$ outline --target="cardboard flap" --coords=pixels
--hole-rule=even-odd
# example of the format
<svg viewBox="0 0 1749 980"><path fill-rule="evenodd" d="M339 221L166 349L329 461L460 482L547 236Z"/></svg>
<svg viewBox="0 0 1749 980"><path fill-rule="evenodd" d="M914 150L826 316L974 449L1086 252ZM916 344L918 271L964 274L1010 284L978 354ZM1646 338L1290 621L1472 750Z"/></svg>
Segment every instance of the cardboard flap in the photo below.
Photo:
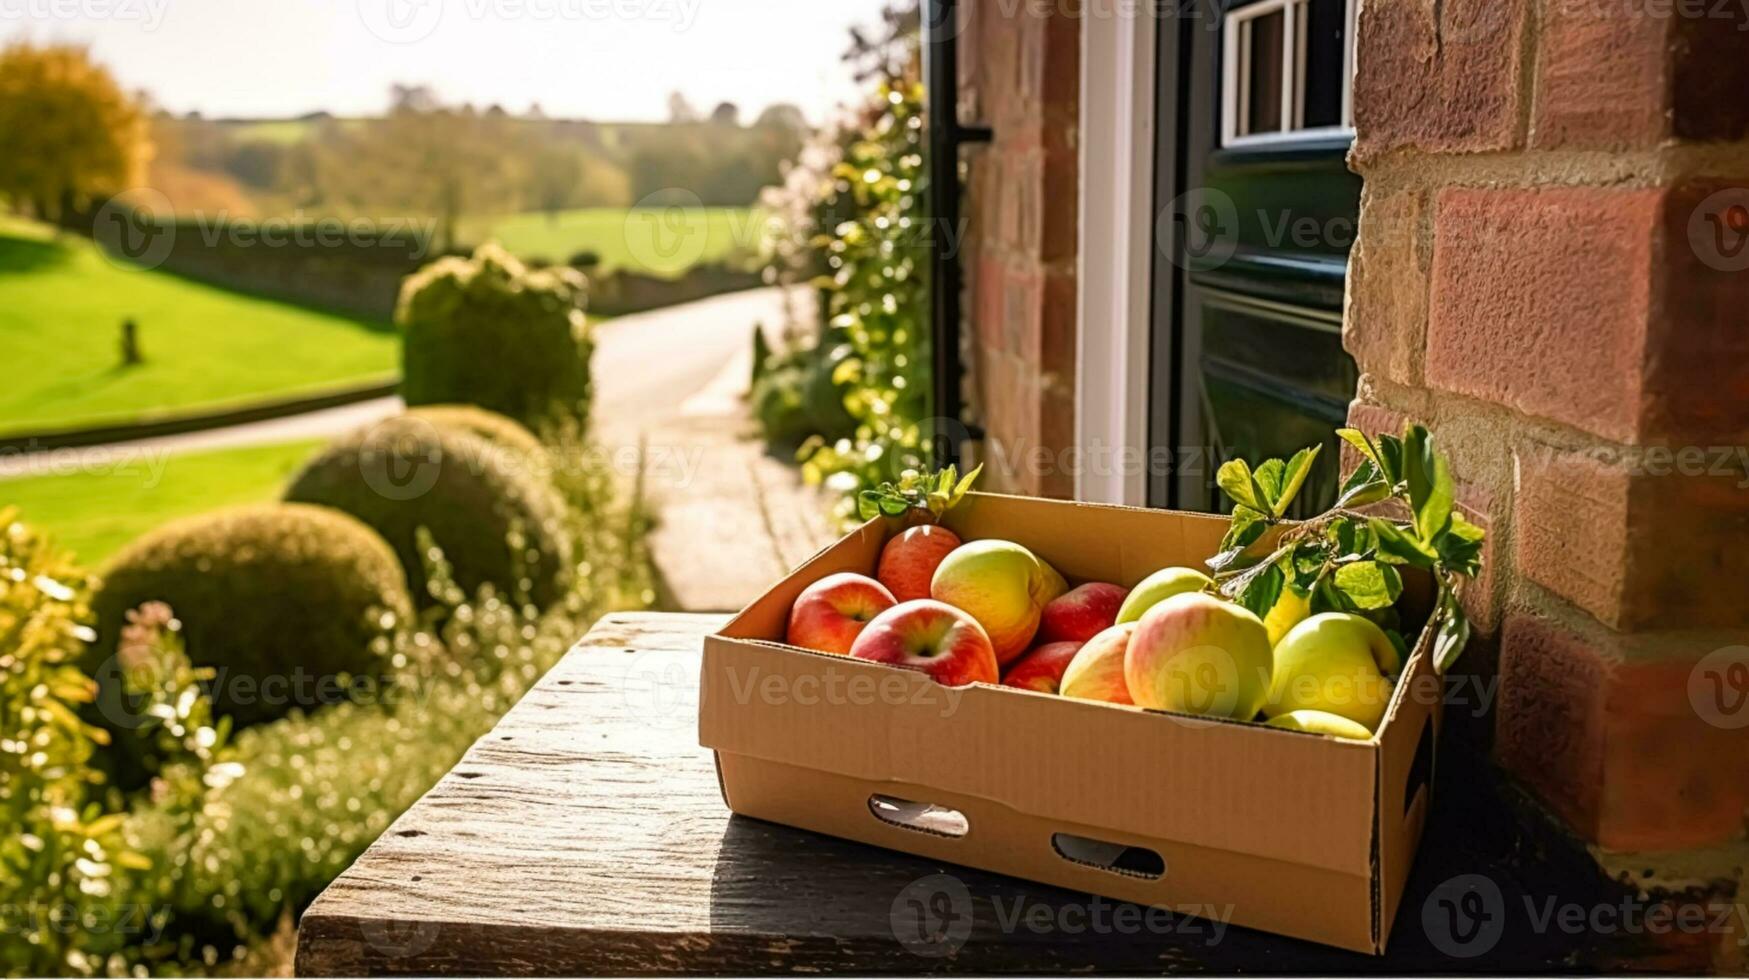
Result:
<svg viewBox="0 0 1749 980"><path fill-rule="evenodd" d="M1371 872L1377 746L987 686L948 689L915 672L764 643L707 638L701 682L700 741L710 749L865 779L916 786L928 801L925 786L991 801L1031 816L1111 829L1120 842L1124 835L1172 840L1366 876Z"/></svg>

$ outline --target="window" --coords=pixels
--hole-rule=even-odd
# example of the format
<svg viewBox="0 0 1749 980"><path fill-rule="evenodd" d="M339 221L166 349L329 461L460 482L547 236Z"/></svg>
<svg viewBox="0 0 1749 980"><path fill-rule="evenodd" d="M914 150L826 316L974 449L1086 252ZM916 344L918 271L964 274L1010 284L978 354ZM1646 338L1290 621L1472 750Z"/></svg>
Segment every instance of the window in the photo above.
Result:
<svg viewBox="0 0 1749 980"><path fill-rule="evenodd" d="M1226 14L1223 59L1222 146L1274 141L1301 135L1344 132L1352 127L1352 85L1356 0L1260 0Z"/></svg>

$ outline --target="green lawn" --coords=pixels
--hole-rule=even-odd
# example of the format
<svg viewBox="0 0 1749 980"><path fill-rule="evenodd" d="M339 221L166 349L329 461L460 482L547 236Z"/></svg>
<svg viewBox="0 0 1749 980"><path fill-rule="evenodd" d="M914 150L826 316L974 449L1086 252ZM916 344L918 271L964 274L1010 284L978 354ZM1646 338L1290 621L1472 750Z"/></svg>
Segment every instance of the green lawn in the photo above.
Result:
<svg viewBox="0 0 1749 980"><path fill-rule="evenodd" d="M167 521L231 505L276 500L287 481L321 444L320 440L175 455L149 454L90 467L88 472L0 479L0 510L17 505L19 519L54 538L61 547L74 551L82 563L90 568L139 535Z"/></svg>
<svg viewBox="0 0 1749 980"><path fill-rule="evenodd" d="M463 239L477 242L494 237L515 255L561 263L583 249L595 250L604 269L627 269L668 277L677 276L693 265L739 255L756 260L766 248L769 229L764 211L751 208L641 209L588 208L563 211L551 217L541 213L522 213L473 222L463 229Z"/></svg>
<svg viewBox="0 0 1749 980"><path fill-rule="evenodd" d="M391 377L398 368L398 337L388 327L210 287L165 274L112 265L89 241L67 234L56 240L44 226L0 215L0 362L8 366L6 384L0 385L0 434L129 421ZM145 364L125 369L119 362L119 324L129 317L137 322Z"/></svg>

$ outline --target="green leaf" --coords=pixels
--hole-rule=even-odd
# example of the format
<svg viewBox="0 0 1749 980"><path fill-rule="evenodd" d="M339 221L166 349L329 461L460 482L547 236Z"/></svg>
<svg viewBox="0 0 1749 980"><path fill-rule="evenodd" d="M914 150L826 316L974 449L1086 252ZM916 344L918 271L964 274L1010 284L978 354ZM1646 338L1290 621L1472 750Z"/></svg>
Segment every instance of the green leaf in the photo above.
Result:
<svg viewBox="0 0 1749 980"><path fill-rule="evenodd" d="M1268 530L1268 523L1263 515L1252 509L1243 505L1235 507L1229 527L1220 545L1220 552L1204 563L1212 570L1219 572L1229 567Z"/></svg>
<svg viewBox="0 0 1749 980"><path fill-rule="evenodd" d="M1449 523L1453 504L1454 486L1447 462L1435 453L1428 430L1421 425L1411 425L1406 428L1402 451L1404 475L1416 531L1422 541L1431 544Z"/></svg>
<svg viewBox="0 0 1749 980"><path fill-rule="evenodd" d="M1368 526L1376 540L1379 559L1394 564L1407 564L1420 568L1432 570L1438 556L1426 545L1388 521L1375 517L1368 520Z"/></svg>
<svg viewBox="0 0 1749 980"><path fill-rule="evenodd" d="M1255 482L1249 466L1243 459L1235 459L1223 464L1217 472L1217 484L1235 503L1259 512L1268 513L1267 505L1258 499Z"/></svg>
<svg viewBox="0 0 1749 980"><path fill-rule="evenodd" d="M1467 644L1470 634L1470 624L1460 605L1448 594L1448 600L1442 604L1444 616L1438 627L1433 644L1433 663L1439 673L1444 674L1455 662Z"/></svg>
<svg viewBox="0 0 1749 980"><path fill-rule="evenodd" d="M1378 448L1379 464L1386 481L1394 487L1403 481L1403 462L1404 450L1402 440L1388 435L1381 435L1378 440Z"/></svg>
<svg viewBox="0 0 1749 980"><path fill-rule="evenodd" d="M1252 477L1256 494L1260 501L1270 506L1270 511L1273 516L1279 516L1279 508L1276 506L1281 496L1286 465L1281 459L1269 459L1255 469Z"/></svg>
<svg viewBox="0 0 1749 980"><path fill-rule="evenodd" d="M962 478L955 487L952 494L955 505L970 491L982 472L983 464L981 463Z"/></svg>
<svg viewBox="0 0 1749 980"><path fill-rule="evenodd" d="M1363 456L1363 461L1372 463L1376 470L1382 470L1379 453L1367 436L1358 430L1350 428L1343 428L1335 430L1337 435L1357 450Z"/></svg>
<svg viewBox="0 0 1749 980"><path fill-rule="evenodd" d="M1301 490L1322 450L1322 444L1301 450L1292 457L1286 465L1281 488L1275 499L1275 516L1279 518L1289 509Z"/></svg>
<svg viewBox="0 0 1749 980"><path fill-rule="evenodd" d="M1450 571L1469 577L1474 577L1480 572L1480 556L1485 539L1485 531L1469 521L1459 512L1453 510L1450 523L1444 533L1437 538L1435 545L1444 566Z"/></svg>
<svg viewBox="0 0 1749 980"><path fill-rule="evenodd" d="M903 517L912 507L911 503L901 498L889 496L880 497L879 510L885 515L891 517Z"/></svg>
<svg viewBox="0 0 1749 980"><path fill-rule="evenodd" d="M1390 565L1372 561L1359 561L1340 566L1334 575L1336 588L1343 592L1356 607L1365 610L1385 609L1393 605L1402 592L1402 583L1399 573Z"/></svg>
<svg viewBox="0 0 1749 980"><path fill-rule="evenodd" d="M1411 651L1404 636L1399 630L1386 628L1383 631L1398 653L1399 663L1407 664Z"/></svg>
<svg viewBox="0 0 1749 980"><path fill-rule="evenodd" d="M1390 487L1380 476L1376 465L1370 460L1363 460L1342 487L1335 507L1339 509L1364 506L1387 498L1390 494Z"/></svg>
<svg viewBox="0 0 1749 980"><path fill-rule="evenodd" d="M1310 595L1314 590L1329 558L1327 547L1324 543L1315 541L1305 541L1296 546L1291 559L1293 573L1289 582L1291 588L1302 597Z"/></svg>
<svg viewBox="0 0 1749 980"><path fill-rule="evenodd" d="M1261 618L1267 615L1279 598L1286 578L1278 564L1272 563L1257 575L1251 576L1235 598L1238 603Z"/></svg>
<svg viewBox="0 0 1749 980"><path fill-rule="evenodd" d="M883 498L882 494L875 490L864 490L858 494L858 513L860 518L865 521L870 520L882 514L881 502Z"/></svg>

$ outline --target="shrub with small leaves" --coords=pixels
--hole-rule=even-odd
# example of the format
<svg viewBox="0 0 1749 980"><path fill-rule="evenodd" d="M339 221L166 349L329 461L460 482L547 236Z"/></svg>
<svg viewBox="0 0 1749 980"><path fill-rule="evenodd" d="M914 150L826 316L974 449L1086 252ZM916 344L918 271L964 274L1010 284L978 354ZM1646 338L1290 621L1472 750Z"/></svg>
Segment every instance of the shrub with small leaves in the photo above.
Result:
<svg viewBox="0 0 1749 980"><path fill-rule="evenodd" d="M1479 574L1484 532L1454 508L1455 485L1447 460L1435 450L1432 435L1422 425L1408 424L1401 438L1383 434L1375 440L1354 429L1339 429L1337 435L1357 449L1362 461L1344 483L1334 510L1286 528L1261 558L1250 551L1287 514L1319 455L1318 446L1301 451L1290 460L1271 459L1254 468L1241 459L1228 462L1217 473L1217 483L1236 506L1219 553L1208 561L1223 594L1261 616L1267 615L1285 589L1308 601L1312 612L1351 612L1376 620L1404 653L1407 648L1395 607L1404 588L1400 568L1415 568L1433 575L1440 589L1432 618L1436 629L1433 656L1436 667L1444 672L1461 653L1470 632L1459 598L1463 581ZM1375 511L1362 513L1353 509L1394 501L1406 509L1408 520L1396 520Z"/></svg>
<svg viewBox="0 0 1749 980"><path fill-rule="evenodd" d="M404 334L402 396L410 406L465 402L498 412L533 428L555 414L587 419L591 391L589 362L592 346L584 311L587 284L582 274L566 266L532 270L496 244L487 243L468 258L444 257L409 277L403 285L395 318Z"/></svg>
<svg viewBox="0 0 1749 980"><path fill-rule="evenodd" d="M487 583L544 607L564 594L572 575L573 540L565 525L565 504L553 486L543 453L535 452L537 467L530 468L525 455L448 424L434 424L419 416L403 416L337 438L305 464L286 489L285 500L335 509L362 521L391 545L405 570L413 596L423 609L439 600L421 571L429 555L418 543L418 532L423 527L450 561L455 579L469 595Z"/></svg>

